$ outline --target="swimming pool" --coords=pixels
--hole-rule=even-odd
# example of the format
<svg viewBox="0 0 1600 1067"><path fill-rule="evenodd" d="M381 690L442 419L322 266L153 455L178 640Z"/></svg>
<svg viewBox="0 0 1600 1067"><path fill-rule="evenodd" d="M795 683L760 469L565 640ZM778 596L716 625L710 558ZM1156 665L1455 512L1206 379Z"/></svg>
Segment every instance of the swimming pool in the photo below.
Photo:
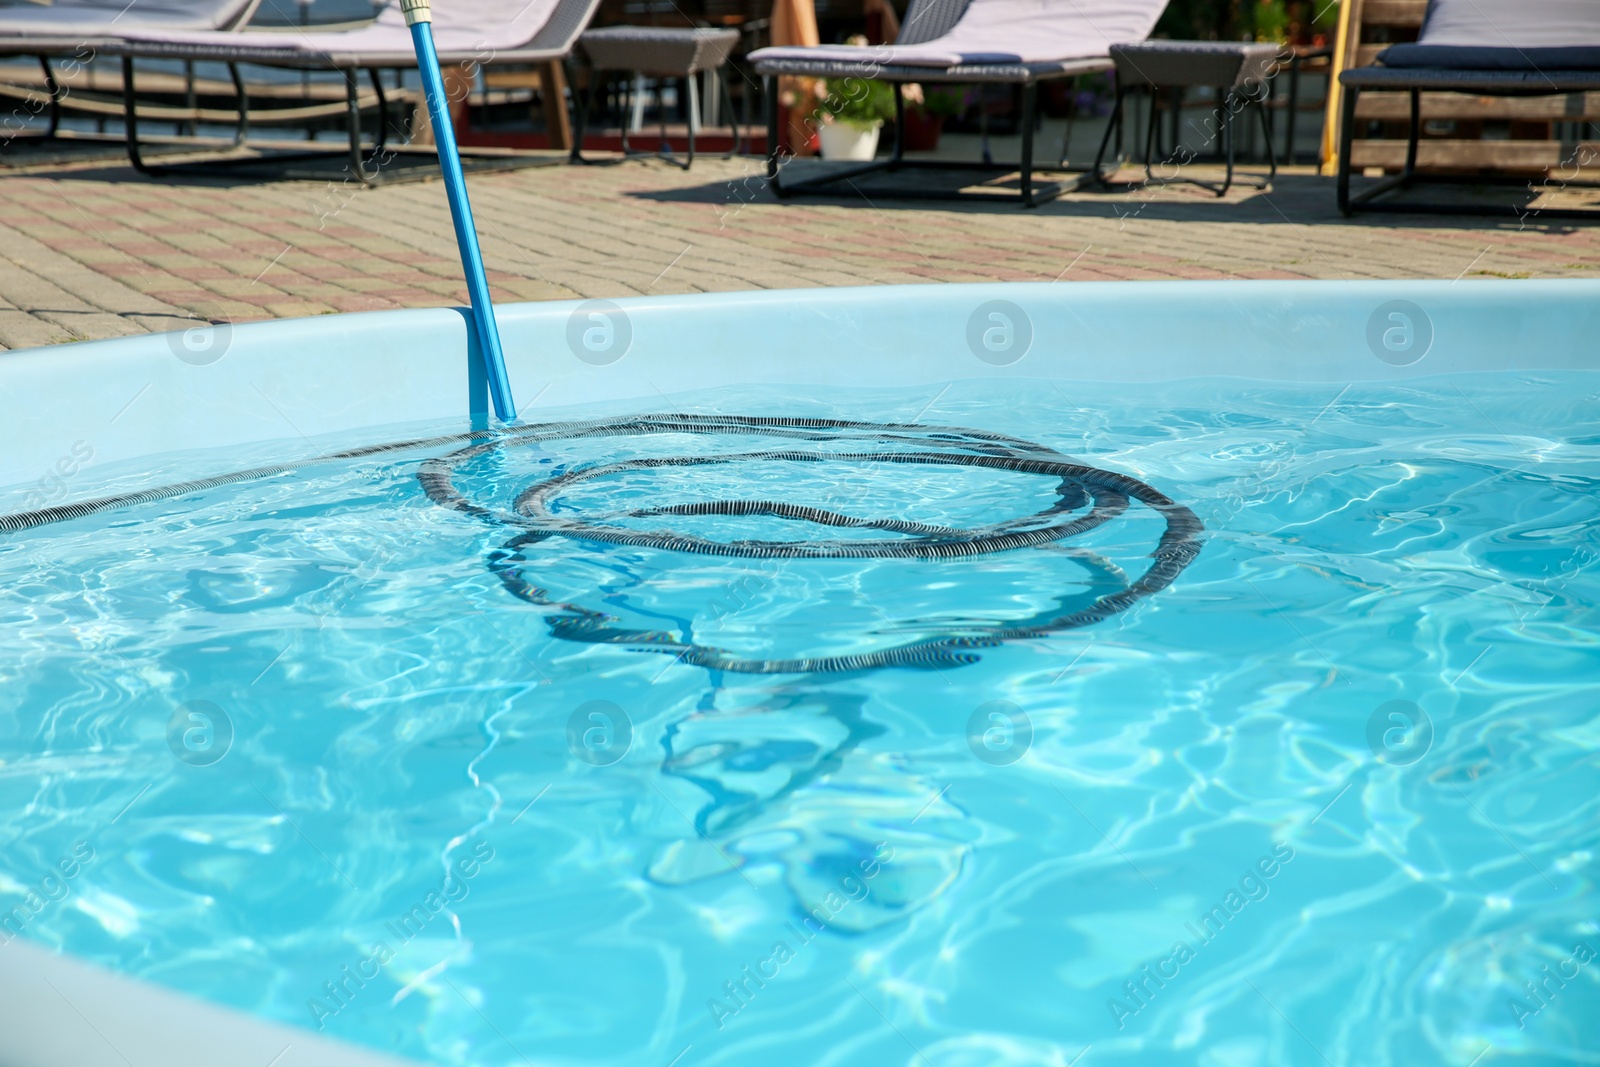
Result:
<svg viewBox="0 0 1600 1067"><path fill-rule="evenodd" d="M417 1062L476 1064L1222 1064L1593 1063L1597 1041L1595 636L1600 284L1517 283L934 286L517 306L499 312L525 430L493 431L457 312L405 312L257 325L0 356L0 390L17 415L0 429L0 613L5 620L0 847L0 983L39 994L0 1063L117 1062L142 1040L165 1062L211 1062L229 1037L223 1023L196 1050L170 1051L192 1008L154 997L155 1036L125 1035L111 1001L38 986L39 948L241 1013L284 1065L323 1038ZM86 1035L70 1060L51 1050L66 1027Z"/></svg>

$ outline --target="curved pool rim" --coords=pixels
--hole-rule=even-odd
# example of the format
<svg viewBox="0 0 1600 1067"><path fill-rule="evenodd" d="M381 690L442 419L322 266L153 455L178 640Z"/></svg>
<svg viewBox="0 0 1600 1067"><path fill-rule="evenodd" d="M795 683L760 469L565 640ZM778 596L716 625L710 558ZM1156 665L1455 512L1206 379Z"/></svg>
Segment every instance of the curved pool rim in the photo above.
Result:
<svg viewBox="0 0 1600 1067"><path fill-rule="evenodd" d="M511 379L524 421L569 404L631 400L634 411L669 412L673 394L732 384L939 386L982 377L1140 383L1213 376L1284 382L1373 382L1477 371L1578 369L1597 365L1591 339L1600 335L1600 280L1444 282L1142 282L937 285L751 292L509 304L497 308ZM22 510L28 490L86 443L93 451L92 466L186 450L275 441L298 441L291 454L309 455L318 436L453 418L488 425L487 388L466 308L443 308L346 314L212 327L0 354L0 389L9 417L0 421L0 515ZM1424 353L1407 364L1378 358L1368 335L1388 329L1395 307L1417 319L1410 338ZM987 329L1011 350L976 355ZM82 497L79 477L52 504ZM584 349L585 339L614 346L598 353Z"/></svg>
<svg viewBox="0 0 1600 1067"><path fill-rule="evenodd" d="M1478 372L1600 368L1600 280L1439 282L1148 282L893 286L520 303L497 308L512 385L528 422L545 410L604 400L641 412L674 412L672 395L734 383L945 388L965 380L1003 377L1128 383L1130 388L1177 379L1215 376L1257 381L1354 384ZM138 457L269 442L287 458L314 456L318 436L370 430L375 444L399 424L447 420L487 426L488 392L466 308L439 308L280 320L0 353L0 515L19 512L83 442L93 454L51 504L92 497L93 468ZM18 941L0 948L0 993L23 1020L0 1049L0 1067L94 1067L146 1060L180 1066L221 1061L265 1063L287 1045L276 1064L400 1064L399 1060L212 1005ZM1414 359L1381 355L1379 340L1395 322L1423 352ZM73 1002L97 1004L105 1034L87 1028ZM989 327L1001 329L999 351L980 352ZM613 349L583 347L588 329Z"/></svg>

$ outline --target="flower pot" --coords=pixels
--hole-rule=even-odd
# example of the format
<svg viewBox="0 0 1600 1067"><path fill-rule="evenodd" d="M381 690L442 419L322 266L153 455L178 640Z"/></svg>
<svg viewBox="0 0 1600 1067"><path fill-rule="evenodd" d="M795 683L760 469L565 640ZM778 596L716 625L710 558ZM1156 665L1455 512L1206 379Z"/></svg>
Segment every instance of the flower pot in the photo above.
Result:
<svg viewBox="0 0 1600 1067"><path fill-rule="evenodd" d="M821 126L819 131L822 159L830 160L871 161L876 153L880 133L881 123L870 128L863 129L841 122L835 122Z"/></svg>
<svg viewBox="0 0 1600 1067"><path fill-rule="evenodd" d="M932 151L937 148L944 120L943 116L931 114L921 109L909 109L905 110L903 127L900 132L903 151Z"/></svg>

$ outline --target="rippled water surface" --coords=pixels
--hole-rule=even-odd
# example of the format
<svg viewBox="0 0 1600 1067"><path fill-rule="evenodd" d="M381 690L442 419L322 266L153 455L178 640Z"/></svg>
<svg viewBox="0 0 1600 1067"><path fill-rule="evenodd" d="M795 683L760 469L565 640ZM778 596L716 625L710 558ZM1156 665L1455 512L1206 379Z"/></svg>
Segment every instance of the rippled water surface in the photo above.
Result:
<svg viewBox="0 0 1600 1067"><path fill-rule="evenodd" d="M1125 598L1152 566L1170 517L1137 501L1080 537L966 557L735 558L574 536L595 526L715 541L927 542L911 525L1024 533L1094 506L1051 473L849 456L963 449L952 437L699 433L555 437L467 456L451 472L467 511L430 502L417 471L461 443L331 463L0 537L0 918L27 940L288 1023L437 1064L730 1065L1538 1065L1600 1062L1600 930L1594 893L1599 826L1600 375L1472 375L1350 388L1208 381L1141 387L1012 381L903 392L747 388L543 415L534 421L677 411L904 422L1006 434L1150 485L1203 522L1199 552L1168 586ZM312 445L296 437L271 445L82 470L69 486L75 499L307 456ZM499 522L526 487L604 462L758 452L761 459L625 467L557 484L534 534ZM661 507L758 499L902 525L826 525L760 510L732 516ZM911 666L752 673L775 660L838 661L903 648L933 650ZM465 430L437 424L314 444L318 452Z"/></svg>

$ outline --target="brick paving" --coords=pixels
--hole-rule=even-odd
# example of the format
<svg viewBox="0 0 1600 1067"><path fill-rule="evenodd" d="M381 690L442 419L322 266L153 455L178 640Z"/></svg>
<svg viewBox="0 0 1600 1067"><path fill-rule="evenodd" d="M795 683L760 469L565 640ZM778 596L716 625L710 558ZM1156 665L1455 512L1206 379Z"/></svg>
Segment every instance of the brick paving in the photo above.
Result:
<svg viewBox="0 0 1600 1067"><path fill-rule="evenodd" d="M1270 193L1239 189L1220 201L1190 186L1129 194L1081 193L1029 212L1010 204L953 205L882 198L870 188L845 199L778 202L761 186L758 161L707 159L686 173L656 161L593 167L553 167L472 177L471 188L496 301L836 285L1000 281L1280 278L1360 279L1595 276L1600 267L1600 227L1579 223L1385 215L1344 220L1334 210L1332 183L1303 168L1283 175ZM90 164L0 177L0 348L18 348L181 328L195 320L232 321L466 302L447 206L438 182L372 189L302 182L224 184L186 179L150 180L122 167Z"/></svg>

